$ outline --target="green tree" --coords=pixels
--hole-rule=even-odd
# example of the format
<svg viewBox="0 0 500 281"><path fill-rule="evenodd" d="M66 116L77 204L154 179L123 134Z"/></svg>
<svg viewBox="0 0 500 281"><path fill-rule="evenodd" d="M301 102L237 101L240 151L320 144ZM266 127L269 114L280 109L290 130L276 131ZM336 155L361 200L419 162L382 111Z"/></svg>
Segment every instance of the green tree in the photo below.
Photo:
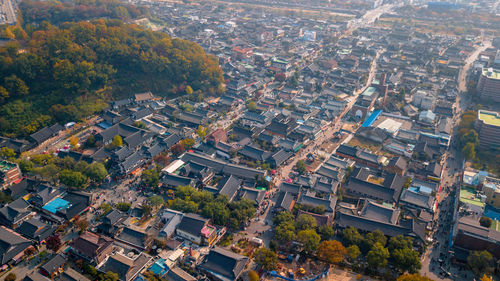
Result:
<svg viewBox="0 0 500 281"><path fill-rule="evenodd" d="M407 248L411 249L413 244L413 240L411 237L407 237L402 235L398 235L398 236L391 237L388 242L388 248L390 252L393 252L393 250L398 249L403 249Z"/></svg>
<svg viewBox="0 0 500 281"><path fill-rule="evenodd" d="M302 243L303 248L306 253L308 254L312 254L318 247L321 240L321 237L317 234L315 230L311 229L305 229L307 230L302 230L297 233L297 240Z"/></svg>
<svg viewBox="0 0 500 281"><path fill-rule="evenodd" d="M475 145L476 147L479 142L478 137L478 135L476 131L472 129L473 130L470 130L465 134L460 137L460 142L462 146L464 146L468 143L471 143Z"/></svg>
<svg viewBox="0 0 500 281"><path fill-rule="evenodd" d="M472 143L468 143L463 147L462 152L462 154L465 160L471 160L475 158L476 157L475 150L475 145Z"/></svg>
<svg viewBox="0 0 500 281"><path fill-rule="evenodd" d="M284 222L293 222L295 218L293 214L291 212L287 211L281 211L283 212L279 212L273 219L273 223L276 225L279 225Z"/></svg>
<svg viewBox="0 0 500 281"><path fill-rule="evenodd" d="M278 265L278 260L276 252L272 251L271 250L264 247L255 251L253 258L256 263L260 265L267 271L273 270L276 269L277 263Z"/></svg>
<svg viewBox="0 0 500 281"><path fill-rule="evenodd" d="M0 150L0 158L8 160L13 160L11 159L15 158L16 154L13 149L6 147L2 147Z"/></svg>
<svg viewBox="0 0 500 281"><path fill-rule="evenodd" d="M412 273L416 273L421 267L420 256L417 252L409 248L404 248L402 249L395 249L392 253L393 264L397 268L403 273L407 272Z"/></svg>
<svg viewBox="0 0 500 281"><path fill-rule="evenodd" d="M357 245L350 245L350 246L346 248L348 257L352 261L356 260L356 259L361 253Z"/></svg>
<svg viewBox="0 0 500 281"><path fill-rule="evenodd" d="M480 274L492 274L494 270L494 259L492 255L492 254L487 251L472 251L469 255L467 259L467 263L475 275L480 276L482 275Z"/></svg>
<svg viewBox="0 0 500 281"><path fill-rule="evenodd" d="M141 178L143 183L147 186L151 188L155 188L158 186L159 182L159 172L155 169L151 169L147 170L144 170L142 173Z"/></svg>
<svg viewBox="0 0 500 281"><path fill-rule="evenodd" d="M249 281L259 281L260 279L260 278L257 272L253 270L250 270L248 273L248 277Z"/></svg>
<svg viewBox="0 0 500 281"><path fill-rule="evenodd" d="M194 139L190 138L186 138L182 140L180 141L182 142L180 142L185 149L189 149L193 147L195 143Z"/></svg>
<svg viewBox="0 0 500 281"><path fill-rule="evenodd" d="M7 274L7 275L4 280L7 281L14 281L18 278L17 277L14 273L11 273Z"/></svg>
<svg viewBox="0 0 500 281"><path fill-rule="evenodd" d="M295 168L300 175L301 173L301 175L306 173L307 172L306 165L304 161L305 160L298 160L296 163Z"/></svg>
<svg viewBox="0 0 500 281"><path fill-rule="evenodd" d="M376 242L371 248L366 257L368 264L372 270L377 270L378 268L386 266L388 261L386 260L388 259L390 255L388 249L383 246L380 242Z"/></svg>
<svg viewBox="0 0 500 281"><path fill-rule="evenodd" d="M116 208L121 211L124 212L128 212L130 210L131 206L131 204L127 202L120 202L116 204Z"/></svg>
<svg viewBox="0 0 500 281"><path fill-rule="evenodd" d="M491 226L492 222L491 218L483 216L484 217L481 217L479 221L481 226L488 228Z"/></svg>
<svg viewBox="0 0 500 281"><path fill-rule="evenodd" d="M147 217L151 215L152 211L152 207L150 205L146 204L144 204L141 209L143 214L143 217Z"/></svg>
<svg viewBox="0 0 500 281"><path fill-rule="evenodd" d="M317 255L319 259L327 262L331 264L337 264L343 261L347 253L346 249L339 241L335 240L328 240L330 241L325 241L321 242L317 250Z"/></svg>
<svg viewBox="0 0 500 281"><path fill-rule="evenodd" d="M296 221L296 227L297 231L308 229L314 229L317 227L317 223L315 218L312 216L308 214L303 214L299 215Z"/></svg>
<svg viewBox="0 0 500 281"><path fill-rule="evenodd" d="M279 224L275 229L275 238L281 241L290 241L294 239L295 239L295 225L293 221L287 221Z"/></svg>
<svg viewBox="0 0 500 281"><path fill-rule="evenodd" d="M71 187L84 188L87 182L87 177L80 172L73 171L65 169L65 170L61 171L60 175L59 176L60 181L66 185Z"/></svg>
<svg viewBox="0 0 500 281"><path fill-rule="evenodd" d="M217 201L213 201L205 204L202 211L203 216L204 216L211 219L215 224L220 225L227 225L229 222L230 215L230 211L229 210L224 202Z"/></svg>
<svg viewBox="0 0 500 281"><path fill-rule="evenodd" d="M123 145L123 141L121 136L119 135L115 135L113 138L112 142L112 146L115 147L122 147Z"/></svg>
<svg viewBox="0 0 500 281"><path fill-rule="evenodd" d="M255 102L256 101L249 101L246 105L246 106L248 110L253 112L257 111L257 106Z"/></svg>
<svg viewBox="0 0 500 281"><path fill-rule="evenodd" d="M95 182L101 182L107 177L108 173L106 169L102 163L98 162L94 162L87 167L84 172L87 177L91 180Z"/></svg>
<svg viewBox="0 0 500 281"><path fill-rule="evenodd" d="M103 277L102 281L118 281L119 277L117 273L111 271L107 271L103 276Z"/></svg>
<svg viewBox="0 0 500 281"><path fill-rule="evenodd" d="M332 226L326 224L321 226L318 229L318 235L319 233L322 239L323 240L328 240L334 236L335 234L335 232Z"/></svg>
<svg viewBox="0 0 500 281"><path fill-rule="evenodd" d="M207 134L207 128L203 127L204 126L199 125L196 131L197 135L203 140Z"/></svg>
<svg viewBox="0 0 500 281"><path fill-rule="evenodd" d="M362 249L365 253L370 250L372 246L378 242L379 243L383 246L385 246L387 242L387 238L384 233L379 230L375 230L375 231L367 233L361 245Z"/></svg>
<svg viewBox="0 0 500 281"><path fill-rule="evenodd" d="M150 197L149 196L148 200L151 204L152 206L157 207L158 207L164 204L164 200L161 196L157 195L154 195Z"/></svg>
<svg viewBox="0 0 500 281"><path fill-rule="evenodd" d="M351 226L342 230L342 239L346 245L360 245L364 239L363 240L363 236L359 233L357 229Z"/></svg>

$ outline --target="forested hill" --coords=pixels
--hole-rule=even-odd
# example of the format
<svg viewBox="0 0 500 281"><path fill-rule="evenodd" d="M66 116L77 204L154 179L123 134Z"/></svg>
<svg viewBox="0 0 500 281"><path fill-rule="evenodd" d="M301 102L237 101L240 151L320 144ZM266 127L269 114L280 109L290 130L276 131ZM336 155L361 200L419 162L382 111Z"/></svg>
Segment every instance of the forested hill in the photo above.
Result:
<svg viewBox="0 0 500 281"><path fill-rule="evenodd" d="M76 121L102 109L113 96L123 97L138 92L151 91L158 95L174 95L187 85L204 93L215 93L222 89L223 74L214 57L207 55L200 46L192 42L179 39L173 39L163 33L146 30L139 26L126 24L120 20L98 20L62 23L58 26L44 22L38 25L31 25L11 27L6 31L4 26L3 34L9 33L17 39L0 48L0 135L11 136L21 136L30 134L46 125L56 122Z"/></svg>
<svg viewBox="0 0 500 281"><path fill-rule="evenodd" d="M72 21L81 21L101 18L126 20L149 16L147 8L143 7L138 7L134 5L122 2L118 0L102 0L50 1L43 1L23 0L19 6L22 13L24 24L36 24L45 21L55 25L65 22Z"/></svg>

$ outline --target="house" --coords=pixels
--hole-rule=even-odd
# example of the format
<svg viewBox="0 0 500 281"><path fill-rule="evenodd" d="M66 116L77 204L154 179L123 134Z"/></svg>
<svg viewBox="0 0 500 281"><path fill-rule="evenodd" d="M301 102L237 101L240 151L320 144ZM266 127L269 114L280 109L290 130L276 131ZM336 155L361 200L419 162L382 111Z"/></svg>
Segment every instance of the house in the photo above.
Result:
<svg viewBox="0 0 500 281"><path fill-rule="evenodd" d="M401 210L397 208L393 208L385 205L376 203L371 200L367 199L365 200L361 200L359 206L346 206L350 204L342 204L335 218L335 225L337 229L343 229L352 226L363 232L371 232L375 230L380 230L387 236L392 237L400 235L412 237L416 243L422 245L425 241L426 236L425 229L425 224L420 223L413 219L405 220L400 218Z"/></svg>
<svg viewBox="0 0 500 281"><path fill-rule="evenodd" d="M16 232L22 235L27 238L32 240L38 243L42 242L54 233L57 227L54 225L50 225L43 222L39 220L34 218L30 218L22 223L19 227L15 229Z"/></svg>
<svg viewBox="0 0 500 281"><path fill-rule="evenodd" d="M0 209L0 224L10 227L15 228L23 223L22 222L30 217L35 213L30 210L30 204L22 198L19 198Z"/></svg>
<svg viewBox="0 0 500 281"><path fill-rule="evenodd" d="M369 198L385 202L392 203L398 202L403 186L407 179L406 177L391 173L384 173L381 171L374 172L366 168L356 168L348 179L348 183L345 187L346 195L358 198Z"/></svg>
<svg viewBox="0 0 500 281"><path fill-rule="evenodd" d="M436 206L436 201L435 197L430 194L425 194L413 189L404 189L401 195L400 202L402 205L409 209L424 210L430 213L434 213Z"/></svg>
<svg viewBox="0 0 500 281"><path fill-rule="evenodd" d="M36 143L38 146L52 137L56 136L60 131L64 130L64 127L58 123L55 124L49 127L45 127L34 133L29 136L29 139Z"/></svg>
<svg viewBox="0 0 500 281"><path fill-rule="evenodd" d="M271 153L250 145L246 145L237 153L248 159L253 161L264 162L271 156Z"/></svg>
<svg viewBox="0 0 500 281"><path fill-rule="evenodd" d="M101 222L97 227L100 232L113 236L114 235L121 229L123 223L126 219L128 216L120 211L116 210L113 210L108 213L102 217Z"/></svg>
<svg viewBox="0 0 500 281"><path fill-rule="evenodd" d="M38 191L38 189L40 185L38 181L32 179L26 178L22 178L22 180L15 183L7 187L7 188L3 190L4 193L14 200L16 200L30 193Z"/></svg>
<svg viewBox="0 0 500 281"><path fill-rule="evenodd" d="M163 213L161 217L161 221L164 225L162 229L159 233L159 236L164 237L171 237L172 235L181 221L184 214L181 212L169 209L166 209Z"/></svg>
<svg viewBox="0 0 500 281"><path fill-rule="evenodd" d="M180 268L176 266L172 268L166 273L166 276L167 280L174 281L196 281L197 279L185 271Z"/></svg>
<svg viewBox="0 0 500 281"><path fill-rule="evenodd" d="M57 254L54 256L44 264L40 267L40 273L45 276L51 278L51 279L61 271L63 267L66 262L67 258L59 254Z"/></svg>
<svg viewBox="0 0 500 281"><path fill-rule="evenodd" d="M31 246L31 241L24 238L19 234L10 229L0 225L0 245L3 245L0 248L0 262L2 265L9 264L13 264L17 263L21 260L24 255L24 251Z"/></svg>
<svg viewBox="0 0 500 281"><path fill-rule="evenodd" d="M113 239L106 236L101 235L90 232L83 232L80 236L76 238L72 241L71 246L72 253L91 262L95 264L99 264L105 260L111 253L113 249Z"/></svg>
<svg viewBox="0 0 500 281"><path fill-rule="evenodd" d="M308 191L301 194L297 201L297 204L310 206L315 207L319 206L323 206L325 211L324 214L318 214L320 215L324 215L327 223L329 223L333 221L334 214L337 201L337 197L333 195L327 196L321 198L316 196L316 192L312 191Z"/></svg>
<svg viewBox="0 0 500 281"><path fill-rule="evenodd" d="M147 248L152 241L146 232L144 232L138 229L136 229L129 227L124 227L121 232L117 235L115 236L115 240L133 247L143 251Z"/></svg>
<svg viewBox="0 0 500 281"><path fill-rule="evenodd" d="M92 281L80 273L69 267L67 267L59 277L58 281Z"/></svg>
<svg viewBox="0 0 500 281"><path fill-rule="evenodd" d="M217 184L218 193L226 196L230 202L234 200L237 194L242 182L243 181L235 176L231 175L225 177L219 181L218 186Z"/></svg>
<svg viewBox="0 0 500 281"><path fill-rule="evenodd" d="M37 271L33 271L33 272L29 274L24 277L23 281L49 281L52 280L42 275Z"/></svg>
<svg viewBox="0 0 500 281"><path fill-rule="evenodd" d="M293 156L293 152L282 149L280 149L269 157L268 160L273 168L277 168L291 157Z"/></svg>
<svg viewBox="0 0 500 281"><path fill-rule="evenodd" d="M110 271L118 274L120 281L131 281L135 279L146 267L152 259L149 255L142 253L136 255L131 257L126 256L120 253L116 253L110 256L103 265L97 269L102 272L106 272Z"/></svg>
<svg viewBox="0 0 500 281"><path fill-rule="evenodd" d="M227 142L227 132L224 130L219 128L214 131L207 136L206 140L215 144L219 142Z"/></svg>
<svg viewBox="0 0 500 281"><path fill-rule="evenodd" d="M42 207L57 197L61 195L61 189L50 186L43 186L41 190L34 195L34 196L30 198L30 203L37 207Z"/></svg>
<svg viewBox="0 0 500 281"><path fill-rule="evenodd" d="M169 189L174 189L178 186L195 186L195 180L192 178L180 176L175 174L168 173L163 176L162 176L160 180L164 187L165 187Z"/></svg>
<svg viewBox="0 0 500 281"><path fill-rule="evenodd" d="M176 234L180 237L188 240L196 244L201 245L212 245L216 238L217 237L216 228L208 223L210 221L196 214L189 213L184 215L176 230Z"/></svg>
<svg viewBox="0 0 500 281"><path fill-rule="evenodd" d="M209 253L199 267L203 271L212 276L215 280L228 281L233 280L237 280L242 274L246 266L250 262L249 258L218 247L214 247L216 248L211 249Z"/></svg>
<svg viewBox="0 0 500 281"><path fill-rule="evenodd" d="M16 163L12 163L7 161L0 160L0 188L4 189L13 184L21 180L22 176L21 171Z"/></svg>
<svg viewBox="0 0 500 281"><path fill-rule="evenodd" d="M151 101L156 97L150 92L146 92L144 93L135 94L134 96L134 99L135 103L139 103L138 104L147 102Z"/></svg>
<svg viewBox="0 0 500 281"><path fill-rule="evenodd" d="M285 211L292 211L295 204L296 198L296 196L289 192L284 191L280 191L278 195L276 203L274 208L276 212Z"/></svg>
<svg viewBox="0 0 500 281"><path fill-rule="evenodd" d="M489 251L496 259L500 258L500 232L493 229L487 228L480 225L478 219L466 216L465 217L459 218L452 234L452 238L453 242L452 249L454 252L454 258L459 261L466 262L468 256L471 251Z"/></svg>
<svg viewBox="0 0 500 281"><path fill-rule="evenodd" d="M260 206L260 205L263 201L265 197L265 192L266 191L253 188L249 188L245 187L241 189L240 194L240 199L246 199L251 201L254 202L255 206Z"/></svg>

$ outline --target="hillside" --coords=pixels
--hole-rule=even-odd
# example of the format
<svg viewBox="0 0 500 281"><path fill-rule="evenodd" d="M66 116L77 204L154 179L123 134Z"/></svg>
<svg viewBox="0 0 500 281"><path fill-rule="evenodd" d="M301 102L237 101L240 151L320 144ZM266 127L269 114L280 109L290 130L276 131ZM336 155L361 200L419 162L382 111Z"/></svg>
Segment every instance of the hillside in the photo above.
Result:
<svg viewBox="0 0 500 281"><path fill-rule="evenodd" d="M57 121L62 122L79 120L105 107L105 102L115 97L122 98L138 92L151 91L157 95L174 96L187 85L204 93L215 93L221 90L222 72L215 57L207 55L198 44L180 39L173 39L163 33L149 31L135 25L126 24L120 20L113 19L107 20L99 19L85 22L64 22L59 27L45 22L38 25L26 25L24 31L20 26L13 28L12 33L16 39L0 48L0 134L8 136L20 136L32 133L42 127Z"/></svg>

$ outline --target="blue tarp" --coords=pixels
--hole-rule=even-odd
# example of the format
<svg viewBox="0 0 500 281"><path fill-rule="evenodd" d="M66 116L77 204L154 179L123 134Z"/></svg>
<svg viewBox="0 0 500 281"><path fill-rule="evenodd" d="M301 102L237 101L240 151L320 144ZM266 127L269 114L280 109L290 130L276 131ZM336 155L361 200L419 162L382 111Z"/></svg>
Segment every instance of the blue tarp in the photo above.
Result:
<svg viewBox="0 0 500 281"><path fill-rule="evenodd" d="M382 112L382 110L375 110L365 121L361 126L362 127L370 127L378 118Z"/></svg>
<svg viewBox="0 0 500 281"><path fill-rule="evenodd" d="M165 274L168 270L168 267L164 264L165 260L160 258L160 259L155 262L149 269L151 271L155 274L161 276Z"/></svg>
<svg viewBox="0 0 500 281"><path fill-rule="evenodd" d="M44 209L54 214L56 214L58 210L65 209L69 207L70 205L71 204L67 201L60 198L55 198L55 199L46 204L43 208Z"/></svg>

